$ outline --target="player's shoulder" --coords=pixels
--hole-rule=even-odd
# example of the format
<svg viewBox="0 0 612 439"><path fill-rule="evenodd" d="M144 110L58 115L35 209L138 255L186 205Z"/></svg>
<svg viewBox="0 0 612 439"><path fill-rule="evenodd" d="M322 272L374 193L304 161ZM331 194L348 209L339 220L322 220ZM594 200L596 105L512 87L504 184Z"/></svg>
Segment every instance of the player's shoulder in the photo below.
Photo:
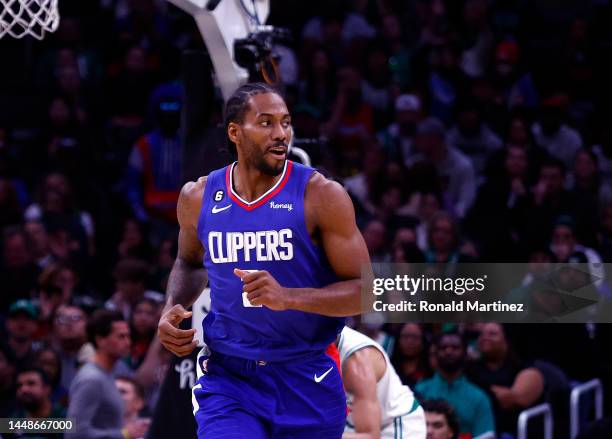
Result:
<svg viewBox="0 0 612 439"><path fill-rule="evenodd" d="M313 171L306 187L306 197L311 199L314 202L325 204L330 203L345 203L351 199L342 185L336 181L328 178L317 171Z"/></svg>
<svg viewBox="0 0 612 439"><path fill-rule="evenodd" d="M348 194L342 185L336 181L330 179L315 170L309 180L306 188L305 199L306 209L311 210L319 221L328 222L324 219L345 219L343 215L348 215L347 220L354 215L353 204Z"/></svg>
<svg viewBox="0 0 612 439"><path fill-rule="evenodd" d="M205 188L208 176L203 176L194 181L190 181L185 183L180 191L179 202L189 203L200 202L204 193Z"/></svg>
<svg viewBox="0 0 612 439"><path fill-rule="evenodd" d="M184 184L180 192L177 207L177 214L180 225L181 224L195 223L197 217L201 209L202 201L207 180L207 176L203 176L194 181L190 181Z"/></svg>

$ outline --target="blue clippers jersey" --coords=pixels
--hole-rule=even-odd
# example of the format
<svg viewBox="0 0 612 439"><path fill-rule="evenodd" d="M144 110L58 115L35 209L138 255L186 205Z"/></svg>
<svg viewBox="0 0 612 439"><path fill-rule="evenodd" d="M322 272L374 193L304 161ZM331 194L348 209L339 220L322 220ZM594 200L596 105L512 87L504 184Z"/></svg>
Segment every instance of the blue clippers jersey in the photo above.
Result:
<svg viewBox="0 0 612 439"><path fill-rule="evenodd" d="M212 172L207 179L198 226L198 236L205 250L204 265L207 270L211 292L211 311L203 321L205 343L214 351L252 360L281 361L299 357L310 352L323 350L334 341L344 325L345 319L328 317L294 310L276 311L263 307L243 307L242 282L233 272L234 268L249 270L267 270L283 287L292 288L308 287L319 288L337 281L323 251L312 243L305 223L304 204L305 187L314 169L286 160L284 171L276 185L258 199L250 203L244 202L232 189L231 177L235 164Z"/></svg>

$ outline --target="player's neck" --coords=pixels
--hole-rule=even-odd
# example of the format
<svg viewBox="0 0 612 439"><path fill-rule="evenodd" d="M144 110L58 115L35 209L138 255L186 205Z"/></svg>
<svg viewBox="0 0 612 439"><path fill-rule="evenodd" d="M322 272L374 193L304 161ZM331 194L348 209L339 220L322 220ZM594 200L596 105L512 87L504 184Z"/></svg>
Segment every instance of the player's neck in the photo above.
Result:
<svg viewBox="0 0 612 439"><path fill-rule="evenodd" d="M276 184L277 181L282 177L282 173L277 176L273 176L266 174L255 168L250 166L244 162L239 161L233 169L232 182L234 191L243 199L249 202L253 201L260 197Z"/></svg>

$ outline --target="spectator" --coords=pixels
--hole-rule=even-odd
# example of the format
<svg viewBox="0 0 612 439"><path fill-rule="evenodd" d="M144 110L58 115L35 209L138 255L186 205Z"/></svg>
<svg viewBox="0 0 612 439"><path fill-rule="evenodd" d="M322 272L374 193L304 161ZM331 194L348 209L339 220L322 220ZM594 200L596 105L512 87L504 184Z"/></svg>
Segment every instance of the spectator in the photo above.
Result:
<svg viewBox="0 0 612 439"><path fill-rule="evenodd" d="M177 241L176 237L164 239L161 243L158 250L156 267L153 276L153 287L158 291L166 291L166 287L169 275L177 255Z"/></svg>
<svg viewBox="0 0 612 439"><path fill-rule="evenodd" d="M606 262L612 261L612 204L606 204L602 210L601 229L598 236L599 247L601 248L602 252L602 259Z"/></svg>
<svg viewBox="0 0 612 439"><path fill-rule="evenodd" d="M420 196L418 212L418 217L420 221L415 230L416 234L417 244L421 251L427 251L429 240L429 227L431 220L441 209L442 201L436 191L428 190L420 193Z"/></svg>
<svg viewBox="0 0 612 439"><path fill-rule="evenodd" d="M371 220L363 229L363 236L367 246L372 262L390 262L391 256L387 249L387 239L385 225L384 223L378 220Z"/></svg>
<svg viewBox="0 0 612 439"><path fill-rule="evenodd" d="M395 122L388 126L385 131L379 133L378 137L388 157L406 164L411 156L416 153L414 145L414 140L417 124L421 116L421 102L418 96L411 94L404 94L397 97L395 101Z"/></svg>
<svg viewBox="0 0 612 439"><path fill-rule="evenodd" d="M18 196L14 184L8 178L0 177L0 229L10 225L14 225L19 224L22 216L22 209L19 203Z"/></svg>
<svg viewBox="0 0 612 439"><path fill-rule="evenodd" d="M17 376L17 388L16 397L19 407L11 416L15 418L26 419L59 418L67 417L65 408L52 402L51 397L51 386L48 378L45 372L38 368L29 367L21 369ZM50 434L42 437L54 438L54 434Z"/></svg>
<svg viewBox="0 0 612 439"><path fill-rule="evenodd" d="M425 255L426 262L441 263L448 263L467 262L473 260L470 256L462 252L460 248L460 238L457 222L451 216L444 212L440 212L432 217L429 227L429 245Z"/></svg>
<svg viewBox="0 0 612 439"><path fill-rule="evenodd" d="M430 70L427 79L428 94L431 96L431 104L429 113L434 117L446 124L450 123L452 117L453 109L457 101L460 89L463 87L463 73L459 67L460 51L456 40L449 35L445 35L439 39L433 41L429 48L428 58Z"/></svg>
<svg viewBox="0 0 612 439"><path fill-rule="evenodd" d="M53 323L53 319L60 305L66 305L72 302L75 297L78 279L74 269L67 265L54 263L48 266L41 274L39 278L38 305L40 312L39 319L42 327L41 332L46 335Z"/></svg>
<svg viewBox="0 0 612 439"><path fill-rule="evenodd" d="M159 302L147 298L143 298L137 302L131 316L130 327L132 338L132 345L130 359L130 364L133 369L137 369L142 363L149 349L151 343L157 331L157 326L160 316L160 306Z"/></svg>
<svg viewBox="0 0 612 439"><path fill-rule="evenodd" d="M28 298L35 288L39 270L33 260L31 252L31 244L28 236L22 228L18 226L5 228L3 232L2 251L2 268L0 271L0 285L2 285L3 292L0 296L0 309L6 311L12 300L19 298Z"/></svg>
<svg viewBox="0 0 612 439"><path fill-rule="evenodd" d="M338 72L339 90L333 107L330 120L322 126L322 133L325 137L335 139L338 146L338 157L345 167L351 167L358 164L364 142L374 134L374 116L373 109L363 101L361 85L361 74L354 68L344 68Z"/></svg>
<svg viewBox="0 0 612 439"><path fill-rule="evenodd" d="M463 33L462 38L465 48L461 55L461 66L463 73L469 77L483 77L488 66L493 44L493 36L489 16L489 2L482 0L468 0L463 4L462 17Z"/></svg>
<svg viewBox="0 0 612 439"><path fill-rule="evenodd" d="M374 215L376 210L371 200L373 194L377 191L379 186L384 178L384 157L380 150L375 148L368 148L365 152L363 159L362 171L352 176L345 179L345 188L357 203L357 210L364 209L367 214Z"/></svg>
<svg viewBox="0 0 612 439"><path fill-rule="evenodd" d="M179 134L180 118L182 103L182 88L176 84L167 84L159 87L153 94L152 105L154 109L156 122L155 128L137 141L131 152L126 173L127 198L134 214L140 221L148 220L151 216L175 223L176 219L175 208L181 185L181 142Z"/></svg>
<svg viewBox="0 0 612 439"><path fill-rule="evenodd" d="M475 102L464 102L459 105L457 112L457 123L449 132L447 138L448 144L459 149L471 159L475 171L477 175L483 175L486 164L491 154L502 148L502 141L482 119L482 113ZM480 0L471 0L474 1L482 1Z"/></svg>
<svg viewBox="0 0 612 439"><path fill-rule="evenodd" d="M118 246L118 259L135 259L146 260L150 258L152 251L151 246L148 240L148 229L146 224L134 218L128 218L124 223L122 236Z"/></svg>
<svg viewBox="0 0 612 439"><path fill-rule="evenodd" d="M0 341L0 417L9 417L16 407L14 398L15 394L15 374L16 370L15 366L16 362L11 349Z"/></svg>
<svg viewBox="0 0 612 439"><path fill-rule="evenodd" d="M36 367L40 368L46 374L51 391L50 396L52 403L66 409L68 405L68 390L61 385L62 372L61 369L61 359L59 354L56 350L49 346L46 346L37 351L34 357L33 364Z"/></svg>
<svg viewBox="0 0 612 439"><path fill-rule="evenodd" d="M381 19L382 29L382 37L385 43L387 52L390 56L389 61L393 84L397 85L400 89L406 89L412 84L413 78L413 73L411 69L411 63L413 54L411 49L405 45L405 39L402 30L399 18L396 14L383 12Z"/></svg>
<svg viewBox="0 0 612 439"><path fill-rule="evenodd" d="M577 233L582 241L587 244L592 246L596 243L595 231L597 226L599 213L599 206L600 202L606 202L607 199L612 199L607 187L603 187L597 171L598 167L597 159L594 153L587 149L580 149L576 155L573 168L573 172L570 176L569 193L572 200L573 214L576 224Z"/></svg>
<svg viewBox="0 0 612 439"><path fill-rule="evenodd" d="M484 256L498 261L508 257L518 261L527 251L524 247L524 238L527 233L526 227L529 227L530 199L528 174L529 166L529 160L526 150L516 145L508 145L505 151L505 160L501 170L489 176L485 183L480 187L476 200L465 221L466 229L471 236L483 243L481 249Z"/></svg>
<svg viewBox="0 0 612 439"><path fill-rule="evenodd" d="M430 163L435 167L438 179L443 190L445 205L460 217L464 216L474 200L476 189L476 183L473 165L466 156L455 148L446 144L445 139L446 131L441 122L430 117L418 125L415 143L417 153L410 161L411 166L420 162Z"/></svg>
<svg viewBox="0 0 612 439"><path fill-rule="evenodd" d="M106 437L116 439L122 439L126 437L137 438L145 436L148 426L148 422L144 420L132 421L123 428L124 404L111 373L116 362L128 354L130 346L130 336L128 324L124 320L119 312L107 310L98 310L92 316L87 325L88 340L95 346L95 354L92 362L86 364L81 368L70 386L70 403L67 415L80 421L76 424L76 431L65 436L83 439Z"/></svg>
<svg viewBox="0 0 612 439"><path fill-rule="evenodd" d="M566 108L568 104L566 95L557 95L549 98L543 101L540 115L540 120L534 123L532 130L536 144L547 152L552 156L562 161L566 168L571 168L578 150L582 147L582 139L579 133L564 122Z"/></svg>
<svg viewBox="0 0 612 439"><path fill-rule="evenodd" d="M46 176L40 189L39 201L29 205L24 214L25 219L29 221L39 220L44 223L51 237L51 251L57 259L65 259L72 254L78 262L80 257L94 256L95 250L95 244L94 240L95 230L93 219L90 213L78 209L74 197L73 188L66 175L58 172L52 172ZM67 248L66 238L71 242Z"/></svg>
<svg viewBox="0 0 612 439"><path fill-rule="evenodd" d="M414 323L405 323L400 330L397 342L395 344L391 360L403 384L407 385L412 388L431 374L427 359L427 348L423 329L421 325Z"/></svg>
<svg viewBox="0 0 612 439"><path fill-rule="evenodd" d="M150 417L150 413L145 404L144 395L144 391L141 385L132 378L124 376L120 376L115 379L115 383L123 401L125 409L123 419L123 426L125 427L131 423L138 422L138 420L146 417Z"/></svg>
<svg viewBox="0 0 612 439"><path fill-rule="evenodd" d="M519 360L508 340L502 325L497 323L487 323L482 326L478 341L478 348L482 357L469 367L467 374L470 379L490 395L493 405L497 430L499 434L507 433L515 435L519 412L537 403L543 395L544 387L544 378L538 369L528 363L524 363Z"/></svg>
<svg viewBox="0 0 612 439"><path fill-rule="evenodd" d="M496 85L498 95L507 109L512 109L518 107L534 108L538 106L539 98L535 84L530 73L522 73L519 67L520 55L520 49L518 45L515 41L505 40L499 43L495 50L495 62L493 79Z"/></svg>
<svg viewBox="0 0 612 439"><path fill-rule="evenodd" d="M542 164L539 174L539 178L532 190L532 200L529 207L530 211L529 226L530 233L527 239L533 244L542 244L542 237L546 236L550 236L551 229L555 220L562 214L571 214L573 211L572 201L568 191L564 188L565 180L565 167L562 162L557 159L550 158Z"/></svg>
<svg viewBox="0 0 612 439"><path fill-rule="evenodd" d="M362 90L363 100L375 110L375 123L377 127L381 124L393 98L390 83L390 74L388 66L388 56L381 41L375 40L366 48L365 74L361 84Z"/></svg>
<svg viewBox="0 0 612 439"><path fill-rule="evenodd" d="M32 255L38 266L42 271L44 269L56 260L56 258L51 251L49 237L44 223L39 220L26 221L24 228L30 239L32 246Z"/></svg>
<svg viewBox="0 0 612 439"><path fill-rule="evenodd" d="M7 345L12 351L15 358L17 368L19 369L30 363L35 352L39 347L39 342L34 339L38 328L38 311L30 300L22 299L15 302L10 306L7 321L6 319L7 341Z"/></svg>
<svg viewBox="0 0 612 439"><path fill-rule="evenodd" d="M110 299L105 304L106 308L120 311L125 319L129 320L136 303L145 297L151 298L159 303L163 301L163 296L161 293L147 289L149 274L148 264L143 261L132 259L125 259L118 263L115 270L116 287L116 291Z"/></svg>
<svg viewBox="0 0 612 439"><path fill-rule="evenodd" d="M459 423L454 409L448 403L443 400L438 400L434 399L424 401L422 405L425 412L427 428L427 439L458 439L459 435Z"/></svg>
<svg viewBox="0 0 612 439"><path fill-rule="evenodd" d="M439 398L445 400L456 410L459 421L460 432L470 434L474 437L490 433L494 434L495 430L494 417L490 401L486 394L466 378L464 371L466 356L466 346L461 336L457 333L446 333L440 335L436 343L436 350L437 370L433 377L420 382L415 388L418 394L427 399Z"/></svg>
<svg viewBox="0 0 612 439"><path fill-rule="evenodd" d="M119 72L109 79L108 90L111 115L113 124L125 128L136 125L140 125L143 121L145 116L147 101L154 87L154 76L147 62L147 51L142 47L133 45L125 50Z"/></svg>
<svg viewBox="0 0 612 439"><path fill-rule="evenodd" d="M51 341L52 345L60 355L61 363L61 378L60 383L65 389L69 389L70 385L76 374L82 360L89 361L93 356L93 349L91 344L87 343L86 322L86 316L83 310L77 306L67 305L62 305L56 311Z"/></svg>
<svg viewBox="0 0 612 439"><path fill-rule="evenodd" d="M317 46L314 50L308 62L303 63L306 70L305 77L299 84L299 105L312 107L318 120L323 120L328 118L330 114L336 90L335 80L336 76L335 67L327 50L321 46Z"/></svg>
<svg viewBox="0 0 612 439"><path fill-rule="evenodd" d="M600 177L603 185L608 188L612 186L612 128L607 125L609 124L603 124L601 131L600 140L599 144L593 146L592 150L596 157L599 166L598 171Z"/></svg>

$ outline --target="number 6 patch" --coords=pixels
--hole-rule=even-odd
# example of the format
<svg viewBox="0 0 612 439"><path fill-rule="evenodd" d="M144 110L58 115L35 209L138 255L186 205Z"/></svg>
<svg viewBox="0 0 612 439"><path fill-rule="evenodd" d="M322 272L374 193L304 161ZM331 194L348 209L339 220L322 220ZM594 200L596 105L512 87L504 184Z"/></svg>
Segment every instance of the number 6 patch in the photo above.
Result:
<svg viewBox="0 0 612 439"><path fill-rule="evenodd" d="M218 202L222 200L224 196L224 192L223 190L219 190L217 191L216 191L213 198L215 202Z"/></svg>

